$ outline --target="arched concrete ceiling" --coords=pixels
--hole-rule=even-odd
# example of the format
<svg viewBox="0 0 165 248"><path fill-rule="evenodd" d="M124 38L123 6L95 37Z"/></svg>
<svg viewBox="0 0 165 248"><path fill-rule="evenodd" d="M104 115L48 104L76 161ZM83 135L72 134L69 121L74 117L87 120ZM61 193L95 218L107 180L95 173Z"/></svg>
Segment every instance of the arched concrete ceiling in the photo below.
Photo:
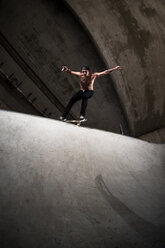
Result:
<svg viewBox="0 0 165 248"><path fill-rule="evenodd" d="M164 99L165 85L164 81L165 75L164 67L165 63L165 4L162 0L154 1L149 0L145 1L121 0L117 1L113 0L105 0L101 1L97 0L85 1L65 0L80 19L93 38L106 62L109 67L119 63L124 69L121 74L115 73L113 76L116 88L126 113L132 133L137 136L154 130L164 126L165 120L165 97Z"/></svg>
<svg viewBox="0 0 165 248"><path fill-rule="evenodd" d="M98 79L95 88L95 95L88 108L88 125L94 127L116 132L120 132L119 125L121 123L126 126L122 110L123 108L129 125L130 132L134 136L139 136L164 127L165 119L165 103L164 96L165 86L164 82L165 74L164 68L165 60L164 48L165 32L165 6L163 1L134 1L128 0L120 1L92 0L88 1L72 0L60 1L54 0L43 1L39 0L35 1L20 1L12 0L9 2L1 1L0 20L0 30L6 38L18 53L25 63L23 67L24 72L29 79L24 82L21 89L28 93L30 85L30 91L38 96L38 109L43 103L48 106L49 110L53 113L52 117L57 118L72 94L78 87L78 80L75 78L60 72L60 68L62 64L67 64L71 69L78 70L82 64L89 64L93 71L98 70L102 70L106 67L112 67L118 64L124 67L122 71L113 73L112 78L106 77ZM34 75L29 77L25 66L32 68L31 73L37 75L41 82L36 81ZM79 104L73 108L72 115L78 116L79 108ZM18 66L21 66L13 55L12 59L16 61ZM10 63L12 70L17 65ZM19 71L18 76L21 81L21 72ZM6 62L6 70L9 69Z"/></svg>

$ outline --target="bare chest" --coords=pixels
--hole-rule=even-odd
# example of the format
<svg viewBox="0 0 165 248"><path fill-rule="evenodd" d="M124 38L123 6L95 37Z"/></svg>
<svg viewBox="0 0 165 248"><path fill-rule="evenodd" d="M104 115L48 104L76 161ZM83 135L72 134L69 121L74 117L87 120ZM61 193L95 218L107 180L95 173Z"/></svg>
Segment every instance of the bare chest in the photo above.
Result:
<svg viewBox="0 0 165 248"><path fill-rule="evenodd" d="M92 80L91 81L91 77L81 76L80 79L81 83L87 85L89 85L90 84Z"/></svg>
<svg viewBox="0 0 165 248"><path fill-rule="evenodd" d="M93 86L94 80L95 79L92 75L88 77L82 75L80 78L80 89L85 90L93 90Z"/></svg>

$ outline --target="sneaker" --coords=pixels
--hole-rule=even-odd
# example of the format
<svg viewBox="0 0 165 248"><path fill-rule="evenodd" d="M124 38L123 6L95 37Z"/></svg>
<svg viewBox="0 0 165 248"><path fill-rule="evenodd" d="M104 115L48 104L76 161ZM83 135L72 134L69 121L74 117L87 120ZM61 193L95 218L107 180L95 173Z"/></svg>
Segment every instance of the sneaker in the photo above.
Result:
<svg viewBox="0 0 165 248"><path fill-rule="evenodd" d="M62 121L66 121L66 118L62 116L61 115L59 119Z"/></svg>
<svg viewBox="0 0 165 248"><path fill-rule="evenodd" d="M80 115L80 120L85 120L85 117L82 115Z"/></svg>

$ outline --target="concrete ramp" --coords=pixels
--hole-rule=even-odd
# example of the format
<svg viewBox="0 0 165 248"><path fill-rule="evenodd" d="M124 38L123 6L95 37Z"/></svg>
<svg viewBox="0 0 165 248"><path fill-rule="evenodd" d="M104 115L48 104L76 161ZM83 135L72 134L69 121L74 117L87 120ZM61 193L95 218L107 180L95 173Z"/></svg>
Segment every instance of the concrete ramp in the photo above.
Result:
<svg viewBox="0 0 165 248"><path fill-rule="evenodd" d="M138 248L165 247L165 145L156 145L128 137L102 131L80 127L58 121L9 112L1 111L0 116L0 248L7 248L103 248L118 248L125 247Z"/></svg>

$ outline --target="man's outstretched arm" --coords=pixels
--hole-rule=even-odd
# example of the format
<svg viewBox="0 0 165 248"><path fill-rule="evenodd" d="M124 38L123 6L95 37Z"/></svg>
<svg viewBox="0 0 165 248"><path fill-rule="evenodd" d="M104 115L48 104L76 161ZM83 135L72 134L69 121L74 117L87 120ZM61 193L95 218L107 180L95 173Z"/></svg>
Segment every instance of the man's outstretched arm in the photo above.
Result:
<svg viewBox="0 0 165 248"><path fill-rule="evenodd" d="M93 73L95 76L102 76L107 74L115 70L118 70L123 69L119 66L116 66L116 67L109 69L106 70L101 72L97 72Z"/></svg>
<svg viewBox="0 0 165 248"><path fill-rule="evenodd" d="M73 75L80 76L82 74L79 72L72 71L66 66L62 66L62 67L61 71L65 71Z"/></svg>

